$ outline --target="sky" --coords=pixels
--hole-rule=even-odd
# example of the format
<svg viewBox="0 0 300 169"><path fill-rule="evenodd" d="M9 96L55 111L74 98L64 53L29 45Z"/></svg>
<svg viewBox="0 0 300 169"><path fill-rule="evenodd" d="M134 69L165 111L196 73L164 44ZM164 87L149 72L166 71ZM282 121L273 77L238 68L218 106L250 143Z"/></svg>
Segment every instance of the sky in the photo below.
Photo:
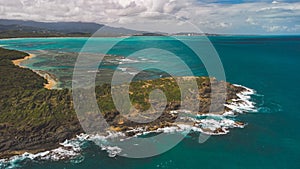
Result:
<svg viewBox="0 0 300 169"><path fill-rule="evenodd" d="M42 21L52 22L57 21L71 21L94 22L117 27L124 27L139 30L170 32L200 32L215 33L238 34L300 34L300 0L0 0L0 18L5 19L16 19Z"/></svg>

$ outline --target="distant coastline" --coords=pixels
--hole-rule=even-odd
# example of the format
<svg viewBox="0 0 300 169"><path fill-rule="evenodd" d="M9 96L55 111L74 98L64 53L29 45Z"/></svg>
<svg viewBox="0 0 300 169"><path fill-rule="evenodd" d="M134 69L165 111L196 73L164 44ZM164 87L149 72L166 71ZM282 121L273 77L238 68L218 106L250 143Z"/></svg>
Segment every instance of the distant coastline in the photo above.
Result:
<svg viewBox="0 0 300 169"><path fill-rule="evenodd" d="M219 37L217 36L225 37L229 37L233 36L238 37L267 37L265 38L272 37L295 37L299 38L300 36L300 34L291 34L293 35L286 34L288 35L282 34L256 34L252 35L242 34L209 34L197 35L193 35L187 36L189 35L174 34L158 35L154 36L144 35L134 35L114 36L94 36L91 34L92 35L84 36L40 36L12 37L0 37L0 41L3 40L3 41L7 40L18 39L55 39L72 38L76 39L77 38L118 38L137 37L161 37L165 36L182 37ZM0 47L4 47L6 46L1 46L0 44Z"/></svg>

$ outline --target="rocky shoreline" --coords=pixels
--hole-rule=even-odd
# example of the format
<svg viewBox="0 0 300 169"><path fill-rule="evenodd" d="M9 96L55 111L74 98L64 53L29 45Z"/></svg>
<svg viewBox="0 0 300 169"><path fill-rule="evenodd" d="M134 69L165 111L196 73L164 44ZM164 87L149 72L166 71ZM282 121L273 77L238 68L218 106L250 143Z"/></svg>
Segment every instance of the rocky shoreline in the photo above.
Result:
<svg viewBox="0 0 300 169"><path fill-rule="evenodd" d="M229 120L224 117L233 117L238 115L238 114L246 112L245 109L254 109L253 103L249 101L250 95L254 94L254 90L240 86L234 85L224 82L218 82L214 79L209 79L210 83L219 83L220 86L225 85L227 86L227 94L226 103L222 104L225 108L218 108L221 110L214 112L210 112L210 106L213 106L208 97L207 99L207 93L209 87L210 89L210 84L203 84L207 86L205 87L200 86L199 91L200 97L198 98L200 103L198 112L192 112L188 110L179 110L181 105L179 101L172 102L166 105L166 107L162 114L155 120L149 123L145 124L134 123L127 118L119 114L119 112L114 112L106 113L104 117L109 123L111 127L110 128L112 131L125 133L128 136L132 136L146 132L154 132L160 129L168 127L177 127L181 125L187 125L194 128L200 132L205 133L209 135L218 135L225 134L229 132L227 129L236 127L241 128L245 127L245 122L235 121L231 120L229 125L220 125L216 127L212 127L207 123L221 123L222 120ZM218 121L211 117L218 117L220 120ZM196 77L201 78L207 79L206 77ZM221 104L215 103L219 106ZM247 97L246 99L242 97Z"/></svg>
<svg viewBox="0 0 300 169"><path fill-rule="evenodd" d="M16 159L48 160L55 160L53 161L62 160L73 159L79 156L82 150L80 146L82 144L86 141L94 141L98 142L99 140L107 142L112 138L118 137L121 139L135 137L152 133L167 133L191 131L204 133L208 135L220 135L227 134L231 128L243 128L246 124L242 122L226 119L227 116L232 117L244 112L247 109L253 111L254 107L252 102L247 103L249 100L249 96L253 94L253 90L240 86L236 86L240 91L239 95L235 100L235 102L226 103L228 106L222 115L200 113L196 117L202 117L206 116L208 117L197 119L183 119L183 121L179 123L167 123L163 124L151 123L150 125L138 126L128 121L120 124L118 114L113 112L107 113L106 120L114 126L107 130L107 132L100 135L89 135L82 133L75 136L71 139L68 139L54 147L47 149L41 149L33 151L31 150L27 151L11 152L6 155L6 159L0 160L0 163L9 163ZM166 107L168 107L167 113L162 115L159 119L171 120L177 118L173 115L177 115L181 112L175 112L179 105L175 104L172 104ZM209 125L212 121L209 117L217 117L222 119L218 122L214 122L224 125L221 125L213 130L209 129L202 129L199 127L199 123L205 124L206 119ZM101 145L102 150L106 151L111 158L117 155L123 150L115 146ZM237 104L240 104L240 108L234 108ZM223 124L227 121L227 126ZM191 112L182 112L186 114ZM247 97L248 99L242 98Z"/></svg>

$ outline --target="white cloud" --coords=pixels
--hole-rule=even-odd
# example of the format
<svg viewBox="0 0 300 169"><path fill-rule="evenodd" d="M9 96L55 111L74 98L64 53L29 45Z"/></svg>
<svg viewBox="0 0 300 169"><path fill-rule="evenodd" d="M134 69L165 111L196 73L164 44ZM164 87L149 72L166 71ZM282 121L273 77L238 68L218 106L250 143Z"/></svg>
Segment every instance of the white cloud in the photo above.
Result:
<svg viewBox="0 0 300 169"><path fill-rule="evenodd" d="M246 21L248 23L251 25L258 25L258 24L252 17L248 17Z"/></svg>
<svg viewBox="0 0 300 169"><path fill-rule="evenodd" d="M264 29L268 32L273 32L284 31L288 30L288 27L286 26L273 25L271 26L263 26Z"/></svg>
<svg viewBox="0 0 300 169"><path fill-rule="evenodd" d="M191 22L205 32L226 33L253 33L276 32L294 32L299 33L298 25L300 25L300 3L288 3L273 1L272 3L262 2L231 4L209 3L209 1L204 1L200 2L196 0L75 0L71 1L61 0L0 0L0 8L1 18L14 19L20 19L44 21L85 21L103 23L115 26L119 26L128 27L134 29L142 29L164 31L183 31L191 29L194 30L193 26L185 21ZM180 21L175 18L181 18Z"/></svg>

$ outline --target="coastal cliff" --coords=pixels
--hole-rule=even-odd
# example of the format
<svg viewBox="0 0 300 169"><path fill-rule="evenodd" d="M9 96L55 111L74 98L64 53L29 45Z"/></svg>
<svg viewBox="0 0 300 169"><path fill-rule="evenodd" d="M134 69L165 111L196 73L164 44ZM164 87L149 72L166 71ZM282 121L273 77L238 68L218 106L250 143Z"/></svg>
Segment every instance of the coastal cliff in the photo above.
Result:
<svg viewBox="0 0 300 169"><path fill-rule="evenodd" d="M12 60L22 59L29 56L29 54L22 52L0 48L0 85L1 89L0 98L0 158L5 158L21 154L25 152L35 153L53 149L59 147L61 142L63 142L67 139L71 139L84 132L77 118L74 108L71 90L69 89L52 90L45 88L45 84L48 84L48 79L42 77L32 70L14 65ZM202 121L189 121L187 117L175 122L180 112L176 112L180 107L180 91L174 78L161 78L161 79L138 81L130 83L130 98L135 108L141 111L148 109L150 105L147 99L150 92L154 89L159 89L166 93L168 101L162 114L155 120L151 122L142 124L133 122L120 115L114 105L111 93L111 86L108 84L97 86L95 90L98 104L102 114L92 114L87 119L92 118L96 119L103 116L111 127L106 130L125 133L128 137L139 133L133 129L142 128L143 131L154 131L160 128L175 126L179 124L190 124L193 126L201 126ZM226 82L221 82L212 78L204 77L195 77L198 84L199 96L197 99L200 103L198 112L188 112L193 115L198 116L208 114L211 103L210 95L211 91L211 84L216 84L222 86L226 86L226 103L221 104L229 104L232 102L240 103L238 94L248 90L242 87L233 85ZM201 127L202 131L213 134L226 133L225 129L221 126L214 129ZM232 110L228 106L225 109L219 108L220 112L216 112L220 115ZM237 126L243 126L243 122L233 122ZM179 77L183 80L187 80L190 78L184 77Z"/></svg>

